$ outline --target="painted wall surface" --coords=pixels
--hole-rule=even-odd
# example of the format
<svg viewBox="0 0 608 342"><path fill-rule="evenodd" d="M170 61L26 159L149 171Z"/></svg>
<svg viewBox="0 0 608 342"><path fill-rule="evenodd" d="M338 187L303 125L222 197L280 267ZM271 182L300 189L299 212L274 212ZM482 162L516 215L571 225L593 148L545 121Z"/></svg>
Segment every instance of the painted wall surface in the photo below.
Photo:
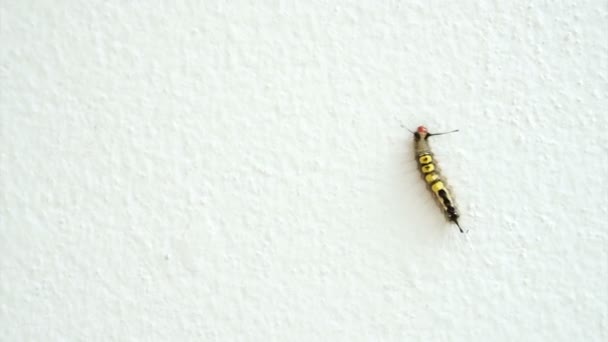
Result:
<svg viewBox="0 0 608 342"><path fill-rule="evenodd" d="M244 1L136 2L3 1L0 5L1 48L0 139L0 341L608 341L608 37L608 3L604 1L367 1ZM460 128L460 133L432 138L437 160L455 193L468 234L463 235L445 221L418 174L412 155L412 136L400 124L412 129L423 123L433 132Z"/></svg>

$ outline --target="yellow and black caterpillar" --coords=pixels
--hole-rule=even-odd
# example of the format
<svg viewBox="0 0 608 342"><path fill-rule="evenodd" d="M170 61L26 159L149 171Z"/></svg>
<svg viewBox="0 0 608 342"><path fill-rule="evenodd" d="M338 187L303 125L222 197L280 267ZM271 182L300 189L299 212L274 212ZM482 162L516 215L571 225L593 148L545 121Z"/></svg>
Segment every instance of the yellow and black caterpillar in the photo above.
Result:
<svg viewBox="0 0 608 342"><path fill-rule="evenodd" d="M457 225L461 233L465 233L458 223L459 214L450 192L445 182L440 175L439 169L434 158L427 140L431 136L450 133L458 131L439 133L429 133L426 127L419 126L416 132L412 132L414 136L415 155L420 171L430 190L432 191L447 219Z"/></svg>

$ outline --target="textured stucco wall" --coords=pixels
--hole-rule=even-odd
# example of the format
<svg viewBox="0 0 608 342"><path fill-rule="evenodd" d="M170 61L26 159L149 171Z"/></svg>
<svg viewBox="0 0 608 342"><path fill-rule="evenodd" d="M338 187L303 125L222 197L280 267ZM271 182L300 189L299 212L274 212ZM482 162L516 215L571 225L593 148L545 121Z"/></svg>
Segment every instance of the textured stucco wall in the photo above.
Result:
<svg viewBox="0 0 608 342"><path fill-rule="evenodd" d="M1 78L0 341L172 341L605 341L608 336L607 138L608 78L608 5L606 1L238 1L144 2L1 1L0 74ZM463 236L445 222L417 174L411 155L410 135L399 124L414 128L421 123L436 131L460 128L461 133L437 137L432 144L457 197L469 235Z"/></svg>

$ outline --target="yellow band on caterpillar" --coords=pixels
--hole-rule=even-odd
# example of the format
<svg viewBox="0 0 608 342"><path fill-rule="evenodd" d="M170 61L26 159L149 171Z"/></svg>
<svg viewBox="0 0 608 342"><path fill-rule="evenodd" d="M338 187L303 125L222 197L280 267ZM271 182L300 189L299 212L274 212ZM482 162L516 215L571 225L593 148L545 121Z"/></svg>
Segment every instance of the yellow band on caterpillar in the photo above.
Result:
<svg viewBox="0 0 608 342"><path fill-rule="evenodd" d="M430 155L424 155L419 158L419 162L422 164L427 164L432 162L433 160L432 156Z"/></svg>
<svg viewBox="0 0 608 342"><path fill-rule="evenodd" d="M433 172L435 170L435 166L432 164L428 164L421 167L421 171L426 174L427 173Z"/></svg>
<svg viewBox="0 0 608 342"><path fill-rule="evenodd" d="M440 181L435 183L431 186L431 188L433 192L438 193L440 190L445 189L444 183Z"/></svg>
<svg viewBox="0 0 608 342"><path fill-rule="evenodd" d="M427 174L425 177L426 182L430 184L431 183L439 179L440 178L438 174L434 173L429 173L431 174Z"/></svg>

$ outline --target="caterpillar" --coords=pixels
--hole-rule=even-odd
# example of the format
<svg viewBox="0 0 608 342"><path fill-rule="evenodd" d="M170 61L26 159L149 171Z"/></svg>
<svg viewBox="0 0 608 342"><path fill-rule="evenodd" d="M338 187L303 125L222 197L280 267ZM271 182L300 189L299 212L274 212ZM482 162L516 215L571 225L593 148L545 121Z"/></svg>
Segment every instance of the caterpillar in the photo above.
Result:
<svg viewBox="0 0 608 342"><path fill-rule="evenodd" d="M448 221L452 222L456 224L461 233L465 233L458 221L459 217L459 213L452 197L451 193L441 175L438 167L430 148L428 141L428 137L457 132L458 130L440 133L429 133L425 126L419 126L415 132L410 131L414 136L414 143L415 155L420 172L428 187L430 189L446 217Z"/></svg>

